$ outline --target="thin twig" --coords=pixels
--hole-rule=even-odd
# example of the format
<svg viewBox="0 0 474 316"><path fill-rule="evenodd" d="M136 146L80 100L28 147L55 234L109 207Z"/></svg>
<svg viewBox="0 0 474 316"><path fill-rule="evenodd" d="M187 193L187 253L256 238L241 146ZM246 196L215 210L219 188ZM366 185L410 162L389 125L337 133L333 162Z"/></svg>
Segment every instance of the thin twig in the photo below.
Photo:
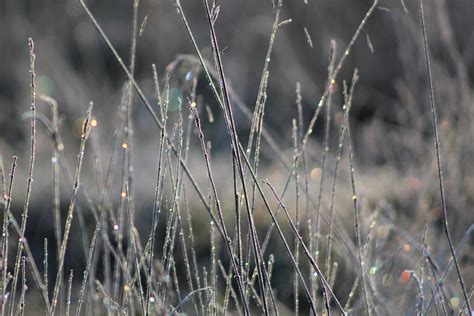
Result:
<svg viewBox="0 0 474 316"><path fill-rule="evenodd" d="M82 305L85 299L86 292L86 285L89 277L89 273L92 265L92 260L94 255L97 236L101 228L100 223L101 222L97 223L96 228L94 232L90 246L89 253L87 261L87 264L83 274L83 278L81 286L80 291L77 310L76 313L77 316L80 316L81 312Z"/></svg>
<svg viewBox="0 0 474 316"><path fill-rule="evenodd" d="M192 107L191 110L194 116L195 120L196 127L198 131L202 149L206 165L208 176L210 182L219 220L224 233L224 240L229 253L230 253L231 257L230 259L237 282L242 301L243 306L247 314L249 313L249 308L248 303L246 300L244 289L243 279L240 273L239 265L236 257L234 253L232 243L230 238L227 232L226 226L224 220L223 213L219 197L217 192L217 188L215 184L213 175L206 146L199 116L196 109Z"/></svg>
<svg viewBox="0 0 474 316"><path fill-rule="evenodd" d="M429 94L434 136L434 142L436 153L439 186L442 208L443 226L449 247L456 270L458 276L458 280L460 284L467 308L471 312L471 307L461 271L459 265L455 252L449 228L444 185L442 169L440 142L438 131L437 113L436 110L433 83L429 53L428 41L426 31L422 0L418 0L422 34L423 38L423 43L427 74L429 83Z"/></svg>
<svg viewBox="0 0 474 316"><path fill-rule="evenodd" d="M30 70L31 106L30 108L31 114L30 155L30 160L29 165L27 187L25 201L22 216L21 233L18 245L13 278L12 285L12 290L10 311L10 315L13 316L15 305L14 303L16 294L16 288L20 267L23 248L22 242L25 234L28 215L28 211L33 181L33 173L35 161L36 145L36 85L35 62L36 57L34 51L34 41L30 38L28 39L30 62Z"/></svg>
<svg viewBox="0 0 474 316"><path fill-rule="evenodd" d="M138 84L133 78L124 62L97 21L83 0L79 0L81 6L101 37L104 41L127 76L132 83L140 99L151 116L154 122L161 131L164 127ZM193 175L184 161L180 158L180 163L184 171L192 185L198 195L199 199L203 204L206 209L213 220L217 223L216 216L212 211L206 199ZM216 225L222 237L223 235L222 228L218 225ZM171 144L171 148L175 155L177 151L173 144ZM165 134L166 139L169 140L169 136Z"/></svg>
<svg viewBox="0 0 474 316"><path fill-rule="evenodd" d="M227 124L228 128L231 133L231 138L233 158L236 163L242 187L248 219L250 233L254 255L255 263L258 269L260 288L263 294L265 291L265 286L268 285L270 293L272 293L263 259L262 249L259 242L253 215L251 210L247 185L245 181L243 165L240 150L240 144L235 123L233 111L231 105L220 51L214 24L217 18L218 8L213 7L213 12L210 11L207 0L203 0L208 22L214 56L219 77L219 83L225 107L225 112L227 112ZM269 307L264 294L263 297L263 311L265 315L269 314ZM271 295L274 311L278 313L273 295Z"/></svg>
<svg viewBox="0 0 474 316"><path fill-rule="evenodd" d="M70 273L68 280L67 296L66 303L66 308L65 315L68 316L70 315L71 298L72 292L73 274L73 271L71 268Z"/></svg>
<svg viewBox="0 0 474 316"><path fill-rule="evenodd" d="M2 236L2 245L1 249L2 253L2 270L1 289L0 293L1 315L4 316L6 309L5 307L6 299L4 299L6 291L7 282L8 258L8 242L9 234L8 230L9 222L9 217L12 200L12 192L14 180L16 165L17 167L17 157L13 155L13 161L11 170L10 175L10 180L8 190L4 197L6 201L6 204L3 215Z"/></svg>
<svg viewBox="0 0 474 316"><path fill-rule="evenodd" d="M212 287L208 286L209 287L205 287L197 289L192 292L191 292L177 305L170 311L169 315L171 315L176 314L178 309L186 302L190 300L192 297L193 296L200 291L204 291L211 290L212 292Z"/></svg>
<svg viewBox="0 0 474 316"><path fill-rule="evenodd" d="M80 148L78 155L78 160L73 190L66 219L65 228L60 251L59 256L59 265L56 278L55 286L53 292L51 307L51 314L54 314L56 306L58 302L58 298L59 290L61 282L61 278L64 266L64 262L69 235L71 229L77 195L80 184L80 178L82 167L85 149L86 142L90 133L90 126L92 107L92 101L87 112L87 117L84 121L82 129L81 141Z"/></svg>
<svg viewBox="0 0 474 316"><path fill-rule="evenodd" d="M302 238L298 233L297 229L288 212L280 197L276 192L274 188L267 179L263 182L268 185L271 191L277 200L279 205L281 206L286 216L294 235L299 242L302 247L304 253L307 257L310 263L316 272L322 285L323 295L326 295L326 292L328 292L333 300L334 300L338 308L343 315L347 315L344 309L340 303L327 280L324 277L322 272L309 251Z"/></svg>
<svg viewBox="0 0 474 316"><path fill-rule="evenodd" d="M348 121L347 126L347 138L349 153L348 152L349 160L349 166L351 182L352 192L353 209L354 217L354 226L359 258L360 269L360 273L362 281L363 296L367 315L371 315L371 310L369 305L367 285L365 267L365 262L363 258L362 251L361 233L359 225L360 225L360 211L358 205L358 197L356 189L355 174L353 159L353 152L351 140L351 131L350 126ZM352 101L348 101L349 104Z"/></svg>

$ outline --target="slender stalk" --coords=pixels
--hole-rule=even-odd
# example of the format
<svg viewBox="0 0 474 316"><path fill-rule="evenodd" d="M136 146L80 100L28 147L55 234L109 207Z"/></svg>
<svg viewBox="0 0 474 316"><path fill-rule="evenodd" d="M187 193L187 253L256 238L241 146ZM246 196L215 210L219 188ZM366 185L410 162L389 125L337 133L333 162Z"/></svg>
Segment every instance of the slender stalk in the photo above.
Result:
<svg viewBox="0 0 474 316"><path fill-rule="evenodd" d="M207 67L208 64L205 61L199 48L181 5L180 0L175 0L178 12L186 28L188 34L198 57L197 59L200 63L205 74L214 96L222 110L224 107L221 97L216 88L213 79L218 80L216 71ZM262 135L271 148L278 159L284 164L287 169L289 169L289 163L285 156L282 155L282 150L277 141L272 136L266 128L262 126ZM240 111L244 114L247 119L252 120L253 118L253 113L244 103L235 91L229 85L228 89L231 96ZM291 20L289 20L278 23L278 28ZM275 17L278 12L279 8L276 8Z"/></svg>
<svg viewBox="0 0 474 316"><path fill-rule="evenodd" d="M330 285L323 276L322 272L309 251L302 238L298 233L296 227L280 197L277 194L275 190L271 184L266 180L263 182L269 186L273 194L278 201L278 203L282 208L286 216L292 230L296 238L299 242L302 247L303 251L309 260L311 265L312 265L318 275L318 276L323 288L323 296L328 292L333 300L334 300L338 308L343 315L347 314L332 290Z"/></svg>
<svg viewBox="0 0 474 316"><path fill-rule="evenodd" d="M134 167L134 128L132 115L133 111L132 103L133 99L133 83L129 80L127 88L126 115L124 131L124 141L128 146L124 153L124 169L122 182L127 186L126 204L129 217L129 223L130 228L128 232L128 245L135 245L133 238L132 232L135 222L135 190ZM129 65L130 73L133 78L135 71L138 24L138 14L139 0L133 0L132 11L132 21L131 40ZM135 247L127 247L126 262L133 262L134 251ZM121 231L124 227L122 225L120 229ZM142 306L142 310L144 310L143 303ZM126 273L126 275L130 275L130 273Z"/></svg>
<svg viewBox="0 0 474 316"><path fill-rule="evenodd" d="M70 315L71 298L72 292L73 274L73 271L71 268L70 273L68 280L67 296L66 303L66 308L65 315L68 316Z"/></svg>
<svg viewBox="0 0 474 316"><path fill-rule="evenodd" d="M53 294L51 306L51 314L54 315L55 309L58 302L58 297L64 265L64 261L66 253L66 249L72 224L72 220L74 215L75 204L80 183L80 178L82 167L85 149L86 142L88 138L90 131L90 126L92 107L92 101L87 112L87 117L84 121L82 131L80 148L78 156L78 160L73 190L66 219L65 228L60 251L59 256L59 266L57 272L54 290L53 289Z"/></svg>
<svg viewBox="0 0 474 316"><path fill-rule="evenodd" d="M330 57L328 69L328 83L327 83L330 87L326 103L326 112L325 127L323 143L323 148L321 168L321 172L319 184L319 189L317 201L315 225L314 240L314 251L316 262L319 258L320 232L320 227L321 209L320 209L323 193L324 188L326 171L326 158L329 151L329 142L331 127L331 116L333 93L333 89L336 85L336 82L329 82L334 71L336 56L337 49L336 42L332 39L331 44ZM314 288L313 291L316 291L317 285L319 283L313 282L312 284Z"/></svg>
<svg viewBox="0 0 474 316"><path fill-rule="evenodd" d="M230 270L228 274L226 273L221 261L219 259L218 261L219 267L223 276L223 277L226 281L226 290L224 296L223 311L223 315L226 316L229 303L229 296L233 296L232 297L234 301L238 316L243 315L237 296L232 286L231 287L232 273Z"/></svg>
<svg viewBox="0 0 474 316"><path fill-rule="evenodd" d="M21 260L22 280L21 294L20 298L19 309L19 314L20 316L24 316L25 308L25 297L27 288L26 281L26 260L25 256L22 256Z"/></svg>
<svg viewBox="0 0 474 316"><path fill-rule="evenodd" d="M360 214L359 208L357 203L358 199L356 188L355 173L353 161L353 153L351 141L351 136L349 122L347 125L347 140L349 152L349 166L351 182L352 192L353 209L354 217L354 225L355 233L357 244L359 260L360 268L360 273L362 281L362 286L364 302L367 315L371 316L371 310L369 304L368 298L368 294L365 267L365 262L363 258L362 251L362 244L361 240L359 223L360 223ZM352 102L351 100L348 100L348 104ZM351 95L352 97L352 90Z"/></svg>
<svg viewBox="0 0 474 316"><path fill-rule="evenodd" d="M34 281L35 281L36 285L41 292L46 308L46 310L50 311L50 307L49 300L47 290L42 281L42 277L36 264L31 250L28 241L25 237L23 240L24 248L30 269L32 273ZM17 236L20 237L21 235L21 228L11 212L8 213L9 218L8 218Z"/></svg>
<svg viewBox="0 0 474 316"><path fill-rule="evenodd" d="M449 229L448 218L448 214L446 204L445 191L443 177L441 157L440 140L438 130L437 112L436 110L433 83L429 53L428 39L427 38L424 14L423 9L423 0L418 0L422 34L423 40L423 45L426 65L426 69L429 83L429 94L434 136L434 142L436 153L439 189L442 207L442 211L443 227L458 277L459 284L460 284L467 308L471 311L471 307L461 271L458 262Z"/></svg>
<svg viewBox="0 0 474 316"><path fill-rule="evenodd" d="M59 125L58 102L53 98L48 96L40 95L39 98L51 106L52 128L52 139L54 140L51 145L52 149L52 157L51 161L52 165L53 195L53 221L57 254L59 253L61 244L61 221L60 198L60 161L59 163L60 155L60 144L62 145L60 138ZM45 285L47 288L46 276L45 278ZM60 297L64 294L60 293Z"/></svg>
<svg viewBox="0 0 474 316"><path fill-rule="evenodd" d="M12 200L12 192L14 180L16 165L17 167L17 157L13 155L13 161L11 170L10 175L10 180L7 192L4 197L6 201L6 205L4 209L3 217L2 234L2 245L1 249L2 253L2 276L1 283L0 300L1 308L0 306L2 316L5 314L6 306L6 301L5 297L6 289L8 282L7 278L8 262L8 244L9 234L8 230L9 222L9 217Z"/></svg>
<svg viewBox="0 0 474 316"><path fill-rule="evenodd" d="M295 167L294 177L295 185L295 210L296 216L295 221L298 234L300 233L300 214L299 199L300 195L299 188L299 164L297 163ZM293 283L294 297L294 301L295 311L294 309L295 316L299 316L299 287L297 273L295 270ZM298 145L299 144L297 123L296 119L293 119L293 135L294 155L297 155ZM294 254L295 260L297 267L299 264L299 243L295 239L295 243Z"/></svg>
<svg viewBox="0 0 474 316"><path fill-rule="evenodd" d="M222 228L224 233L224 240L229 252L231 256L230 260L235 274L244 309L246 314L250 312L248 304L246 300L246 296L244 292L244 288L243 279L240 273L241 271L236 257L234 253L232 242L227 232L226 226L224 221L223 212L214 179L206 146L205 145L204 135L202 131L201 123L196 108L190 108L194 116L197 130L198 130L201 147L202 148L207 170L208 176L210 182L213 195L217 210L218 217Z"/></svg>
<svg viewBox="0 0 474 316"><path fill-rule="evenodd" d="M342 155L343 143L344 138L346 133L348 121L348 116L351 104L344 103L343 108L344 113L344 117L339 130L338 145L336 154L336 158L333 177L330 202L329 213L329 223L327 239L327 244L326 269L326 273L329 278L330 272L331 261L332 255L332 245L333 231L335 195L337 182L337 176L339 165L340 160ZM347 95L347 86L344 80L344 94L346 101L348 100ZM357 80L357 71L354 72L352 87Z"/></svg>
<svg viewBox="0 0 474 316"><path fill-rule="evenodd" d="M43 275L43 283L46 289L48 288L48 268L49 270L48 263L48 240L46 237L44 240L44 251L43 270L44 268ZM48 311L45 312L48 313Z"/></svg>
<svg viewBox="0 0 474 316"><path fill-rule="evenodd" d="M113 54L116 60L128 78L132 83L134 88L145 107L151 116L154 122L161 131L164 128L162 124L140 87L134 79L122 59L97 21L83 0L79 0L81 6L101 37L104 41L109 49ZM212 219L217 223L216 217L210 208L205 196L202 192L193 175L186 164L183 159L180 159L180 163L185 173L192 185L201 201ZM171 149L176 156L177 153L176 147L171 143ZM223 236L222 228L216 224L219 233ZM166 139L169 140L169 136L165 134Z"/></svg>
<svg viewBox="0 0 474 316"><path fill-rule="evenodd" d="M369 18L373 13L377 7L379 0L374 0L372 4L361 21L350 41L343 53L330 77L323 93L318 103L314 113L303 137L296 159L294 159L282 193L280 198L284 198L286 193L295 168L296 161L303 151L310 136L313 132L313 129L320 112L331 89L333 83L335 83L338 75L347 58L350 54L352 48L363 29ZM265 250L272 231L274 226L273 223L268 229L262 248ZM277 207L276 213L279 209Z"/></svg>
<svg viewBox="0 0 474 316"><path fill-rule="evenodd" d="M157 167L157 173L152 215L152 228L150 232L146 249L149 249L144 253L148 253L149 269L149 276L147 284L147 291L146 298L147 300L146 313L149 313L151 293L152 288L153 266L156 230L162 205L158 205L162 199L164 175L163 161L164 153L167 117L167 112L169 91L168 76L166 82L166 97L164 101L162 100L156 67L154 64L152 68L154 78L155 92L160 109L162 126L163 126L160 133L159 152Z"/></svg>
<svg viewBox="0 0 474 316"><path fill-rule="evenodd" d="M201 288L194 290L195 291L189 293L183 300L181 300L179 304L174 307L173 308L170 312L169 315L173 315L177 314L178 309L186 302L190 300L192 297L193 296L200 291L211 291L212 289L212 287L208 286L206 287Z"/></svg>
<svg viewBox="0 0 474 316"><path fill-rule="evenodd" d="M30 158L28 174L27 187L21 225L21 233L18 245L15 264L12 286L12 290L10 311L10 315L13 316L15 305L15 301L17 282L20 270L21 260L23 248L22 242L25 237L26 226L28 217L28 212L33 180L33 174L35 162L36 146L36 85L35 62L36 56L34 52L34 42L31 37L28 40L30 63L30 83L31 93L30 97L31 105L30 109L31 113L30 154Z"/></svg>
<svg viewBox="0 0 474 316"><path fill-rule="evenodd" d="M78 306L76 312L76 316L80 316L81 314L82 305L86 297L86 286L89 276L90 270L92 266L92 262L94 255L96 244L97 236L101 228L100 223L97 223L96 228L93 235L89 250L89 256L88 254L87 264L83 274L83 278L79 294Z"/></svg>
<svg viewBox="0 0 474 316"><path fill-rule="evenodd" d="M235 123L233 112L230 101L222 60L214 24L217 19L219 8L214 6L212 12L209 8L207 0L203 0L206 13L208 20L209 27L214 55L219 76L219 82L224 101L225 109L227 113L227 124L231 133L232 151L238 170L243 192L249 225L249 228L254 254L255 263L258 269L260 288L263 294L265 293L265 283L269 282L264 263L261 248L256 231L253 215L251 210L248 191L244 175L244 171L239 144L240 144ZM263 297L263 311L265 315L269 314L269 307L264 294ZM274 311L278 314L276 304L272 294L272 300ZM270 293L272 293L270 284L268 284Z"/></svg>
<svg viewBox="0 0 474 316"><path fill-rule="evenodd" d="M298 267L295 259L292 253L289 245L277 220L276 216L276 212L273 212L257 178L256 177L255 173L252 169L248 160L246 156L244 155L245 160L248 168L253 179L256 183L256 186L271 217L273 225L275 226L280 237L285 247L287 254L291 260L293 267L298 274L304 290L310 302L311 308L314 314L317 315L316 306L310 293L300 269ZM318 272L320 272L319 267L316 271L319 277L325 281L323 275ZM305 253L308 257L309 253Z"/></svg>

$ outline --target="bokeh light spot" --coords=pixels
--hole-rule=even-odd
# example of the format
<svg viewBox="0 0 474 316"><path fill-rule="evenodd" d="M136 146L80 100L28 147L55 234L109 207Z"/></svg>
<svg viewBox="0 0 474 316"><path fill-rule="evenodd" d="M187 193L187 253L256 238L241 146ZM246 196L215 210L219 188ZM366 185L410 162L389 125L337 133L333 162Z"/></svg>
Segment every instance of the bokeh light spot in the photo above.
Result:
<svg viewBox="0 0 474 316"><path fill-rule="evenodd" d="M405 270L401 272L399 279L400 283L406 283L410 280L411 276L411 273L407 270Z"/></svg>
<svg viewBox="0 0 474 316"><path fill-rule="evenodd" d="M50 77L46 75L41 75L36 77L36 90L38 94L50 96L54 94L54 83Z"/></svg>

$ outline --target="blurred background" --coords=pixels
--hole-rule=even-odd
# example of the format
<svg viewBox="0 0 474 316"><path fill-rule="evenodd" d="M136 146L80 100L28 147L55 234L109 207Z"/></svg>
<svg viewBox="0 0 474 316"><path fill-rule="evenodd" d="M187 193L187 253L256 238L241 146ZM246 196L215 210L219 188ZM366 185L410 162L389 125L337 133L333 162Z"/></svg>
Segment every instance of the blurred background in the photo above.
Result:
<svg viewBox="0 0 474 316"><path fill-rule="evenodd" d="M427 77L416 1L381 0L359 36L334 85L328 170L334 165L339 127L342 120L342 93L343 79L350 82L354 69L358 69L360 79L354 95L350 119L358 188L363 199L364 235L368 234L374 213L380 217L374 238L386 241L369 256L373 262L386 262L403 243L396 235L411 236L419 242L426 228L428 245L442 267L450 260L442 227ZM75 166L81 126L90 101L94 103L93 115L97 122L96 144L103 154L100 158L106 167L114 131L117 127L115 116L122 103L127 77L77 1L33 0L2 0L0 5L0 151L6 171L10 169L13 154L20 158L15 185L13 210L18 216L23 204L29 153L30 124L28 113L30 105L29 63L27 39L31 37L35 41L37 93L57 100L65 155L71 166ZM474 280L473 236L468 230L474 223L474 126L471 122L474 118L472 82L474 52L473 1L432 0L424 2L439 124L450 228L456 245L465 237L459 256L467 285L470 290ZM327 83L331 40L335 41L338 61L373 1L321 0L284 0L280 20L292 21L278 29L271 57L264 124L287 158L292 158L292 119L297 117L295 89L297 82L301 84L304 126L308 125ZM202 73L196 71L195 51L174 2L170 0L141 0L139 4L135 78L149 101L158 109L154 94L152 64L156 64L161 85L165 84L166 70L170 73L170 103L190 93L185 81L188 74L197 79L197 94L205 133L212 145L212 154L220 185L228 196L232 194L228 136L222 116ZM273 23L274 9L271 0L220 0L221 9L216 26L228 82L233 90L232 98L253 111ZM136 188L137 226L149 229L149 211L153 200L159 131L136 94L133 99L134 145ZM43 238L54 235L51 217L51 143L44 125L38 124L37 161L27 237L40 258L43 250ZM88 0L87 4L123 60L128 65L132 28L132 1L116 0ZM182 5L203 55L209 62L213 61L205 12L200 1L182 0ZM321 114L307 148L309 177L315 196L319 185L318 167L321 163L324 119ZM350 184L347 171L349 167L344 163L335 206L342 225L353 236ZM281 188L287 172L266 144L262 158L262 173ZM241 111L236 110L239 133L246 144L250 122ZM291 290L284 290L285 277L275 275L275 288L281 286L281 300L291 307ZM200 166L202 159L197 141L188 159L191 166ZM401 254L395 280L406 262L415 262L420 257ZM200 260L206 261L208 236L206 231L195 233L203 238ZM80 269L86 260L80 254L75 260L68 259L68 267ZM38 100L38 112L46 117L51 116L49 104ZM95 183L90 157L83 182ZM62 191L62 207L66 213L71 189ZM196 173L199 180L206 184L205 169L198 167ZM342 281L337 291L347 294L350 287ZM284 261L278 269L291 272L289 263ZM177 108L170 107L170 117L176 116Z"/></svg>

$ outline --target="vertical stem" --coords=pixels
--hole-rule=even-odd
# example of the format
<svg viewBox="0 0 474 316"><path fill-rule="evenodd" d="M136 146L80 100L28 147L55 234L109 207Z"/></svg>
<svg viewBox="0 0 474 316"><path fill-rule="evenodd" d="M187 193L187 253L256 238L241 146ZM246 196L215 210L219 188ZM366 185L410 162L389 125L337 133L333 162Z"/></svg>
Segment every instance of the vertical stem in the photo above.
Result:
<svg viewBox="0 0 474 316"><path fill-rule="evenodd" d="M472 312L463 278L456 255L448 225L448 221L444 185L442 169L440 142L437 124L437 114L435 105L435 101L433 84L429 54L429 50L425 24L422 0L418 0L422 34L423 38L423 43L427 74L429 83L429 94L434 136L434 142L436 153L439 188L442 207L443 226L449 247L456 270L458 278L469 313Z"/></svg>
<svg viewBox="0 0 474 316"><path fill-rule="evenodd" d="M14 273L12 284L12 291L10 311L10 315L13 315L15 307L14 304L16 293L16 287L20 270L22 251L23 253L23 242L26 229L27 219L33 179L33 172L35 160L36 142L36 86L35 61L36 57L34 51L34 42L30 37L28 41L30 61L30 73L31 81L30 79L31 95L31 105L30 109L31 113L31 131L30 136L31 140L30 147L30 159L28 175L26 196L25 200L24 209L22 214L21 233L18 245L15 264Z"/></svg>

